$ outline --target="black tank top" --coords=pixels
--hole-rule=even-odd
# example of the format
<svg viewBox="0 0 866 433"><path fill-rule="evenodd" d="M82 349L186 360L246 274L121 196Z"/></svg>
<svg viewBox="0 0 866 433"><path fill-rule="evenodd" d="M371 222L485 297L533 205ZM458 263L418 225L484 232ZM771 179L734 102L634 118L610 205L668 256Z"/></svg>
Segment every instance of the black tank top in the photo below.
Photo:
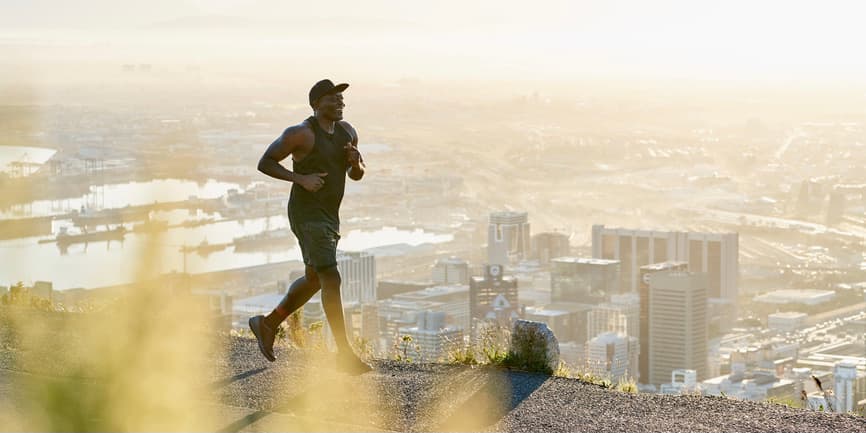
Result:
<svg viewBox="0 0 866 433"><path fill-rule="evenodd" d="M352 138L339 123L335 123L334 133L330 134L322 129L315 117L311 116L307 121L314 131L315 141L311 152L300 161L293 161L293 172L300 174L329 173L324 179L324 184L322 188L315 192L306 191L298 182L293 184L289 201L288 211L293 222L328 221L339 224L339 208L344 194L346 175L348 164L345 146Z"/></svg>

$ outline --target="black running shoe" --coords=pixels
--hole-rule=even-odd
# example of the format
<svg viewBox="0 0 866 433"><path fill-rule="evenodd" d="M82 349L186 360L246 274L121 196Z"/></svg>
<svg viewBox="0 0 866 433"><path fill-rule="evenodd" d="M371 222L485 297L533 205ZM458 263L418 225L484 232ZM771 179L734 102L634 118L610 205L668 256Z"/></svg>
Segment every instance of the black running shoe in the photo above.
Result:
<svg viewBox="0 0 866 433"><path fill-rule="evenodd" d="M248 322L249 326L256 338L261 352L270 362L274 362L275 358L273 350L273 346L276 333L266 324L264 316L259 315L250 318Z"/></svg>

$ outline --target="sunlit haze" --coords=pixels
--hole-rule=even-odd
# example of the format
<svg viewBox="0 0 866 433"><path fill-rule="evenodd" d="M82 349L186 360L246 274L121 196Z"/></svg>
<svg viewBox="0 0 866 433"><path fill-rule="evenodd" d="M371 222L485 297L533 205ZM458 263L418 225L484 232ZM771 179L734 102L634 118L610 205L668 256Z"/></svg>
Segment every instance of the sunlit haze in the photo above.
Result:
<svg viewBox="0 0 866 433"><path fill-rule="evenodd" d="M54 81L73 77L87 81L110 78L122 63L148 63L169 76L200 66L203 78L229 80L233 77L303 79L341 70L357 79L397 79L407 77L427 79L474 80L678 79L709 80L859 81L866 71L866 58L859 54L866 32L860 21L864 10L859 1L800 2L772 1L644 1L430 2L389 1L329 2L326 8L312 7L312 3L273 1L155 1L146 3L87 0L74 2L13 0L4 4L0 24L0 46L4 73L19 71L29 79Z"/></svg>
<svg viewBox="0 0 866 433"><path fill-rule="evenodd" d="M866 199L866 3L862 1L384 0L355 1L233 0L0 0L0 431L810 431L866 431Z"/></svg>

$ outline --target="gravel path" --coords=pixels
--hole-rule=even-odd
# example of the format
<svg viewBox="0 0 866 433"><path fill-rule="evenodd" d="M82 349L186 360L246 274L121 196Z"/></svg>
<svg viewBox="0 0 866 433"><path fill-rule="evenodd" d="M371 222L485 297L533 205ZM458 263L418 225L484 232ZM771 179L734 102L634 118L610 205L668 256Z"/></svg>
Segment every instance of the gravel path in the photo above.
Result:
<svg viewBox="0 0 866 433"><path fill-rule="evenodd" d="M684 431L707 432L866 432L866 418L850 415L819 413L772 404L708 397L629 394L604 389L575 380L489 368L474 368L436 364L408 364L389 361L377 361L373 372L360 376L351 376L334 371L334 356L280 346L276 348L277 362L269 363L261 355L254 340L240 337L219 337L212 353L206 354L200 368L208 373L200 388L201 401L195 404L207 405L215 416L201 424L203 430L236 431L422 431L669 432ZM98 375L83 375L70 367L80 355L75 353L75 333L69 330L67 335L58 337L55 347L20 348L8 334L0 336L0 409L22 407L19 400L29 395L26 389L19 389L15 376L26 376L31 380L78 380L82 386L99 386ZM35 359L41 362L21 362Z"/></svg>
<svg viewBox="0 0 866 433"><path fill-rule="evenodd" d="M256 373L221 388L217 391L218 399L226 404L252 403L257 409L286 413L301 413L311 417L366 426L370 430L415 431L443 431L584 432L669 432L673 431L726 432L866 432L866 417L815 412L778 405L713 397L630 394L613 391L576 380L488 368L473 368L435 364L407 364L385 361L376 363L376 371L359 377L350 377L329 369L327 359L310 369L302 369L304 353L284 348L277 349L278 362L267 366L252 340L234 339L228 345L222 367L229 377L252 371Z"/></svg>

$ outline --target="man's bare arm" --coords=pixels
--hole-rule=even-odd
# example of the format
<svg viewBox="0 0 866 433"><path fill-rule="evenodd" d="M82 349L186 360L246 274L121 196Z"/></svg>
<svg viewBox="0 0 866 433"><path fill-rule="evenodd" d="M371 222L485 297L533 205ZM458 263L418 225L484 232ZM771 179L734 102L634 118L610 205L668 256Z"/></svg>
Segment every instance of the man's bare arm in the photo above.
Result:
<svg viewBox="0 0 866 433"><path fill-rule="evenodd" d="M290 156L303 142L303 133L300 126L293 126L285 130L282 135L275 140L267 149L261 157L257 167L259 171L274 178L291 182L295 182L295 174L283 166L280 162Z"/></svg>
<svg viewBox="0 0 866 433"><path fill-rule="evenodd" d="M324 184L324 178L328 173L300 174L294 173L283 166L280 162L304 146L306 140L315 140L311 131L300 124L289 128L271 144L260 159L258 166L259 171L274 178L300 184L305 189L312 192L318 191Z"/></svg>
<svg viewBox="0 0 866 433"><path fill-rule="evenodd" d="M365 165L362 157L358 151L357 147L358 143L358 136L357 132L348 122L342 121L341 123L349 133L352 138L351 142L347 144L347 149L350 166L347 172L349 178L353 180L358 181L363 178L365 171Z"/></svg>

